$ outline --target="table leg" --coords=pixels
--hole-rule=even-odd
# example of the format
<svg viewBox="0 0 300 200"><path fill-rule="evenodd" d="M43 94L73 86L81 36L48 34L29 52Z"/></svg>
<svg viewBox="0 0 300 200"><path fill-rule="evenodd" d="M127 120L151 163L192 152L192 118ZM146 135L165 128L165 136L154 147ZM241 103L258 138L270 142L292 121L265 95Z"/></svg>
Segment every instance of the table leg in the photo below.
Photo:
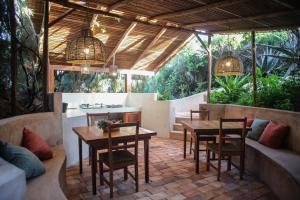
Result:
<svg viewBox="0 0 300 200"><path fill-rule="evenodd" d="M95 148L92 147L92 156L91 154L92 158L91 157L92 161L91 168L92 178L92 186L93 194L96 195L96 173L97 163L96 152Z"/></svg>
<svg viewBox="0 0 300 200"><path fill-rule="evenodd" d="M145 164L144 162L145 166L145 182L148 183L149 183L149 139L145 139L144 142L144 160Z"/></svg>
<svg viewBox="0 0 300 200"><path fill-rule="evenodd" d="M183 145L184 150L183 154L184 160L186 157L186 149L187 135L187 129L184 129L184 138L183 143L184 141L184 147Z"/></svg>
<svg viewBox="0 0 300 200"><path fill-rule="evenodd" d="M78 137L78 143L79 157L79 171L81 175L82 173L82 141L80 137Z"/></svg>
<svg viewBox="0 0 300 200"><path fill-rule="evenodd" d="M195 151L194 149L195 160L196 158L195 163L195 170L196 174L199 174L199 143L200 145L199 137L198 133L195 133L195 145L194 147Z"/></svg>

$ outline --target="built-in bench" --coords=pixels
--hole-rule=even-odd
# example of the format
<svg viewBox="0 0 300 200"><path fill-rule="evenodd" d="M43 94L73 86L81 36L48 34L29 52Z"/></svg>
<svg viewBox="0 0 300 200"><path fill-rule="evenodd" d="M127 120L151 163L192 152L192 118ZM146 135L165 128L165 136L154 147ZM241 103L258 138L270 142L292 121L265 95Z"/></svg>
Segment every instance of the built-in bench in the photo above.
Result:
<svg viewBox="0 0 300 200"><path fill-rule="evenodd" d="M59 200L63 200L67 199L64 194L65 188L65 180L66 158L64 150L62 144L62 128L61 115L53 112L49 112L47 113L40 113L24 115L19 116L0 120L0 139L7 142L11 143L15 145L21 145L22 137L23 136L22 132L24 127L28 128L39 134L51 147L53 151L53 158L43 162L46 170L45 174L31 180L27 181L26 194L25 199L32 200L41 200L39 199L48 200L52 199Z"/></svg>
<svg viewBox="0 0 300 200"><path fill-rule="evenodd" d="M285 141L282 149L273 149L263 145L253 140L247 138L246 141L246 157L245 155L246 168L250 173L255 175L265 182L279 199L286 200L286 199L293 200L299 200L300 196L300 113L271 109L252 107L232 105L210 104L201 104L201 106L210 110L210 119L218 119L221 117L229 118L240 117L244 117L244 116L252 118L256 117L271 120L288 125L290 128L290 132Z"/></svg>

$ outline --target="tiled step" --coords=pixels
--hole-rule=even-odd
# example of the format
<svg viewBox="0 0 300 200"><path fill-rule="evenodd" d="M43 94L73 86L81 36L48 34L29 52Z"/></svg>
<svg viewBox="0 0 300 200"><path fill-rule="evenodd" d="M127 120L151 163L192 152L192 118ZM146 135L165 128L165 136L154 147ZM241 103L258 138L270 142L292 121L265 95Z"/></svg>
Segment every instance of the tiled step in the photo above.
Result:
<svg viewBox="0 0 300 200"><path fill-rule="evenodd" d="M169 134L170 138L170 139L181 140L183 140L184 137L183 132L184 131L180 131L172 130L172 132L171 130ZM191 140L190 139L190 134L188 131L187 136L187 141Z"/></svg>
<svg viewBox="0 0 300 200"><path fill-rule="evenodd" d="M176 115L175 122L175 123L179 123L183 120L186 120L191 118L188 116L179 116L177 117Z"/></svg>
<svg viewBox="0 0 300 200"><path fill-rule="evenodd" d="M173 126L173 130L178 131L183 131L183 127L181 123L174 123Z"/></svg>

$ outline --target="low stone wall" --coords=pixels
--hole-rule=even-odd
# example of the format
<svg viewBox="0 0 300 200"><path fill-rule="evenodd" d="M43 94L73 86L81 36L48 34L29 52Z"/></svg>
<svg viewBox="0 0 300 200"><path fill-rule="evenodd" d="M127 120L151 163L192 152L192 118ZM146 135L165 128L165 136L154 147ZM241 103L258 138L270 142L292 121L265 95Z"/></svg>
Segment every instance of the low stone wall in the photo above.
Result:
<svg viewBox="0 0 300 200"><path fill-rule="evenodd" d="M229 118L232 117L248 117L252 118L256 117L264 119L272 120L278 122L286 124L290 127L290 133L286 139L285 147L300 154L300 112L294 112L281 110L264 108L244 106L225 104L227 105L221 104L200 104L211 111L212 119L217 119L221 117Z"/></svg>

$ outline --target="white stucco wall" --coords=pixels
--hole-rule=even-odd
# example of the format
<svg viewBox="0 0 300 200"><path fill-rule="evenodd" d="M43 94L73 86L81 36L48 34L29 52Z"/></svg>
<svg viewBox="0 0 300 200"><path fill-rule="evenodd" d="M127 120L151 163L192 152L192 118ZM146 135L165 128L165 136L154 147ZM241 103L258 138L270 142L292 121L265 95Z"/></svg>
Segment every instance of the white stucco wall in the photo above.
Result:
<svg viewBox="0 0 300 200"><path fill-rule="evenodd" d="M71 108L78 108L79 105L84 103L93 104L97 103L100 104L100 103L107 104L118 104L125 105L127 96L127 93L63 93L62 100L64 102L69 104L68 107Z"/></svg>
<svg viewBox="0 0 300 200"><path fill-rule="evenodd" d="M141 122L143 127L147 129L155 130L157 133L159 137L165 137L165 138L169 137L169 112L170 114L169 105L169 101L157 101L156 98L156 94L152 93L131 93L127 95L127 100L126 102L127 106L132 106L141 107L142 111L142 118Z"/></svg>
<svg viewBox="0 0 300 200"><path fill-rule="evenodd" d="M191 96L179 99L169 101L169 107L170 113L169 118L170 130L172 130L173 123L175 123L175 121L176 115L181 114L188 115L188 112L191 110L198 110L199 108L199 104L201 104L206 103L205 98L205 97L207 94L207 92L203 92Z"/></svg>

